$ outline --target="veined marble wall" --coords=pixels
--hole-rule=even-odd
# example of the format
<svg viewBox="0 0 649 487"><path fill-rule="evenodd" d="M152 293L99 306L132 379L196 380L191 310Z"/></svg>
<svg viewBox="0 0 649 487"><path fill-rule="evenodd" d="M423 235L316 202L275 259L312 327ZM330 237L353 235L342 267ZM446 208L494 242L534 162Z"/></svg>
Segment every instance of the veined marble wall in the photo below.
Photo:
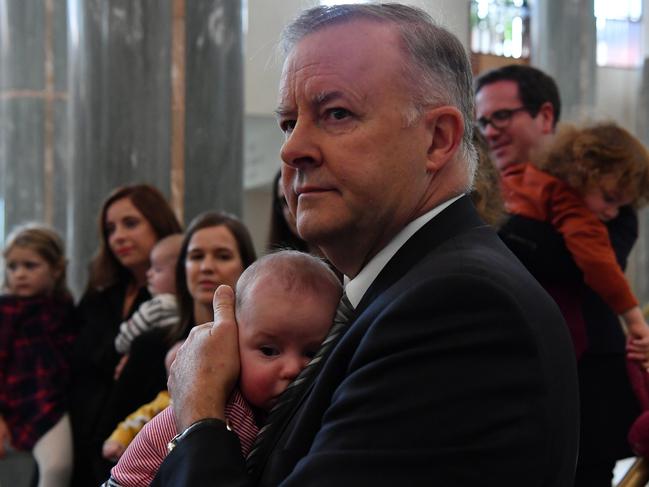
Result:
<svg viewBox="0 0 649 487"><path fill-rule="evenodd" d="M67 208L70 225L66 234L69 256L69 275L77 277L77 289L83 285L88 262L97 247L97 216L103 199L114 187L135 182L147 182L159 188L168 196L170 185L170 42L170 3L151 0L68 0L69 97L67 122L69 127L68 152Z"/></svg>
<svg viewBox="0 0 649 487"><path fill-rule="evenodd" d="M48 222L62 232L66 230L65 201L58 205L65 193L66 135L65 123L67 98L66 5L63 0L26 0L21 2L2 0L0 4L0 197L4 202L4 232L8 231L18 223L35 220Z"/></svg>
<svg viewBox="0 0 649 487"><path fill-rule="evenodd" d="M560 91L562 102L561 120L577 121L593 115L597 82L596 49L596 29L594 13L594 0L546 0L532 3L531 27L532 43L532 64L550 74L556 81Z"/></svg>
<svg viewBox="0 0 649 487"><path fill-rule="evenodd" d="M639 241L632 254L632 258L631 262L634 270L631 274L633 281L635 291L641 304L645 305L649 304L649 207L639 211L639 219L640 223L639 236ZM649 59L645 58L640 86L636 111L636 133L645 146L649 147Z"/></svg>
<svg viewBox="0 0 649 487"><path fill-rule="evenodd" d="M187 11L187 58L185 150L185 186L184 211L186 222L201 212L212 209L226 210L240 216L242 211L243 163L243 58L241 6L241 0L185 0Z"/></svg>
<svg viewBox="0 0 649 487"><path fill-rule="evenodd" d="M116 186L143 181L159 187L170 199L176 212L185 222L204 210L219 209L238 214L242 212L243 120L241 5L237 0L0 0L0 196L5 202L5 231L26 220L45 221L64 234L67 243L71 286L78 293L85 283L87 265L97 246L97 214L103 198Z"/></svg>

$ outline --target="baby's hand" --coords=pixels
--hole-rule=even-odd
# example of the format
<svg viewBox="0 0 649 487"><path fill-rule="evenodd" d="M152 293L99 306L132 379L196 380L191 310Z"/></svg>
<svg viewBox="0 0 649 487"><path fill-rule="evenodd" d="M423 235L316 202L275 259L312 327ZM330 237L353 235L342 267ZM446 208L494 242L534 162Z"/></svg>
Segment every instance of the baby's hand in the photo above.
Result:
<svg viewBox="0 0 649 487"><path fill-rule="evenodd" d="M1 416L0 418L0 458L3 458L6 454L6 448L11 442L11 437L10 432L7 425Z"/></svg>
<svg viewBox="0 0 649 487"><path fill-rule="evenodd" d="M118 442L113 440L106 440L103 445L102 450L102 456L106 459L112 461L117 462L124 452L127 447Z"/></svg>
<svg viewBox="0 0 649 487"><path fill-rule="evenodd" d="M626 324L629 337L627 343L627 355L629 359L636 360L642 363L645 368L649 368L649 328L639 307L636 307L622 314Z"/></svg>

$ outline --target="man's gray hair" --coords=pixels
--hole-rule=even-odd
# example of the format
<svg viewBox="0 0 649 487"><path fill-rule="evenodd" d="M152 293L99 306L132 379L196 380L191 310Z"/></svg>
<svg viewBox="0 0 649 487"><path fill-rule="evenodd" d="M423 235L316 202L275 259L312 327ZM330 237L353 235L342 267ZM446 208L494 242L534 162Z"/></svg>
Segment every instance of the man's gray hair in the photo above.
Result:
<svg viewBox="0 0 649 487"><path fill-rule="evenodd" d="M286 26L282 34L280 47L284 55L288 55L295 45L305 36L326 27L360 19L372 20L381 23L394 23L403 42L402 46L409 59L404 64L405 77L410 88L413 104L409 112L404 115L406 124L414 123L426 107L445 105L455 106L462 113L464 120L464 133L462 143L462 155L467 164L467 176L468 186L466 190L470 189L477 162L477 157L472 141L474 111L473 98L473 80L471 67L466 51L456 36L437 24L427 13L420 9L400 4L388 3L384 4L354 4L331 6L318 6L302 12L293 22Z"/></svg>

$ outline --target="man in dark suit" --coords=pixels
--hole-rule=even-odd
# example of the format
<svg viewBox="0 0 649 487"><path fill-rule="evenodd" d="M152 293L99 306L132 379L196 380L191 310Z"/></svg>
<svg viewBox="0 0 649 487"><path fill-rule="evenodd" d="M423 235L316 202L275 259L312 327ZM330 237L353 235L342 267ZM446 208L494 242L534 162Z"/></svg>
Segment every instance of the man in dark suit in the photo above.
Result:
<svg viewBox="0 0 649 487"><path fill-rule="evenodd" d="M585 326L585 337L581 338L576 348L585 350L578 363L578 371L580 390L580 449L576 473L575 487L610 487L616 460L632 455L627 439L627 434L632 423L640 413L639 405L632 391L626 368L626 340L617 316L596 293L583 284L583 277L566 249L562 238L551 224L514 217L501 228L501 237L541 283L561 283L565 293L581 297L581 312ZM552 142L561 111L560 97L555 81L540 69L522 65L509 65L486 72L476 79L476 115L478 124L489 145L492 159L500 171L516 164L530 162L532 155ZM623 207L616 218L606 222L612 246L622 269L626 267L628 256L638 236L638 220L635 210L630 207Z"/></svg>
<svg viewBox="0 0 649 487"><path fill-rule="evenodd" d="M235 436L225 427L223 407L239 371L232 290L221 286L215 296L215 323L195 327L171 369L170 388L180 435L152 485L309 485L569 486L573 480L578 428L576 374L568 335L557 307L485 223L480 220L467 196L476 162L471 140L473 106L470 64L459 41L416 8L390 4L319 7L303 13L285 32L286 59L280 88L279 123L287 138L282 149L284 191L301 237L318 247L346 277L346 293L356 315L308 387L298 396L248 473Z"/></svg>

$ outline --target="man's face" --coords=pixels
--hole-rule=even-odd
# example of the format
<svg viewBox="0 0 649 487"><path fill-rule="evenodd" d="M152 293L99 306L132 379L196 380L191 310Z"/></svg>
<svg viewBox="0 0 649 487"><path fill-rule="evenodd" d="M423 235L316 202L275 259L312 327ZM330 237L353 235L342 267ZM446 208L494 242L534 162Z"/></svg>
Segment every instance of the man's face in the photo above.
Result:
<svg viewBox="0 0 649 487"><path fill-rule="evenodd" d="M488 124L482 132L487 140L490 151L490 155L497 168L501 171L511 165L529 162L531 149L537 147L543 136L553 132L552 119L548 117L547 107L534 117L527 111L523 110L512 112L508 121L502 121L502 128L495 128L492 124ZM476 96L476 120L484 117L491 119L495 113L501 110L514 110L524 107L520 99L517 84L513 81L498 81L482 87Z"/></svg>
<svg viewBox="0 0 649 487"><path fill-rule="evenodd" d="M419 120L406 127L403 116L412 105L402 74L403 55L399 48L399 39L391 27L368 21L353 21L320 30L303 38L292 50L285 64L280 87L279 124L287 136L280 154L283 160L282 181L290 210L296 217L298 232L303 239L319 246L336 263L328 249L345 242L348 249L364 248L361 259L367 259L377 252L408 222L420 213L431 176L426 171L426 154L430 143L423 125Z"/></svg>

